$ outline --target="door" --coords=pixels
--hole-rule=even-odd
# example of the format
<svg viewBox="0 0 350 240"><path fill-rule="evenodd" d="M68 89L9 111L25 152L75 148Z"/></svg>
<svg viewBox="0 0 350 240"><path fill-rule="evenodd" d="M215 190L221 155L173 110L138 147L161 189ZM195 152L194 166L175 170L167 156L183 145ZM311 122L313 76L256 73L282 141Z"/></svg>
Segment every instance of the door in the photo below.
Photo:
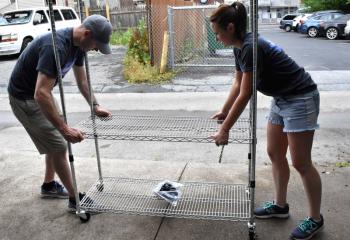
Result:
<svg viewBox="0 0 350 240"><path fill-rule="evenodd" d="M33 29L34 27L33 36L35 37L51 31L51 26L50 26L46 15L43 10L39 10L34 13L33 22Z"/></svg>

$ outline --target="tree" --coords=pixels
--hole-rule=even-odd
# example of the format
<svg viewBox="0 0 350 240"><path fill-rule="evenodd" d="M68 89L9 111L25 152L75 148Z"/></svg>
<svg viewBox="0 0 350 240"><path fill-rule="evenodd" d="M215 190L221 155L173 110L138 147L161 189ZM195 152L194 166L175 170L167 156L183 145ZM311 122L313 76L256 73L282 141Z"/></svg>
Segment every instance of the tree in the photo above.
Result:
<svg viewBox="0 0 350 240"><path fill-rule="evenodd" d="M310 7L311 11L316 11L334 9L339 10L337 9L344 10L349 10L350 8L350 0L305 0L303 1L305 5L305 6Z"/></svg>

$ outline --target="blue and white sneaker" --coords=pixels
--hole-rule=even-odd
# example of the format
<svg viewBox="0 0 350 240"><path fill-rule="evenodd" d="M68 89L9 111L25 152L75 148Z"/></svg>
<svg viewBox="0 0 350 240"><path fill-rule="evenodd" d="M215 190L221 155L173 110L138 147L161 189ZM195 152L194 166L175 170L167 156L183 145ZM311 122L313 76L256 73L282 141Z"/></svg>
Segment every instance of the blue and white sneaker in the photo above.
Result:
<svg viewBox="0 0 350 240"><path fill-rule="evenodd" d="M57 181L53 181L49 183L44 183L41 187L41 197L46 198L56 198L67 199L69 196L67 190L60 184Z"/></svg>
<svg viewBox="0 0 350 240"><path fill-rule="evenodd" d="M324 228L324 220L322 214L321 216L321 220L318 222L309 217L302 220L300 224L294 229L290 236L290 239L295 240L306 240L310 239L314 236Z"/></svg>
<svg viewBox="0 0 350 240"><path fill-rule="evenodd" d="M288 218L289 216L289 206L286 202L286 204L283 208L275 204L274 201L268 201L264 203L262 207L259 207L254 210L255 217L264 219L267 218Z"/></svg>

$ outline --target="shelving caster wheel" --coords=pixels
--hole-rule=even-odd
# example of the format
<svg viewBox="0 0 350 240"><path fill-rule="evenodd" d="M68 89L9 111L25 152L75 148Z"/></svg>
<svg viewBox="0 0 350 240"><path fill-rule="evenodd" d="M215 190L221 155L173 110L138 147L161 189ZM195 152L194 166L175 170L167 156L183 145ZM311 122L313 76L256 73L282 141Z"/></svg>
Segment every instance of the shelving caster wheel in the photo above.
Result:
<svg viewBox="0 0 350 240"><path fill-rule="evenodd" d="M100 183L96 185L97 190L100 192L102 192L104 189L104 184L102 183Z"/></svg>
<svg viewBox="0 0 350 240"><path fill-rule="evenodd" d="M255 223L252 224L248 223L249 233L249 240L254 240L258 239L255 226Z"/></svg>
<svg viewBox="0 0 350 240"><path fill-rule="evenodd" d="M88 222L89 221L91 217L90 213L87 213L83 211L80 213L78 213L78 215L80 219L81 222L84 223Z"/></svg>

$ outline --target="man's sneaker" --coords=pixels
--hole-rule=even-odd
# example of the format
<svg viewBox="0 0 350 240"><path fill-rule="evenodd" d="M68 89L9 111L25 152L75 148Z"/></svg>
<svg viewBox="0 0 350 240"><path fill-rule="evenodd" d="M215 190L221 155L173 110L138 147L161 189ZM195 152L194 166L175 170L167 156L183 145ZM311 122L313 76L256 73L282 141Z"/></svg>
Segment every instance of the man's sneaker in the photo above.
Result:
<svg viewBox="0 0 350 240"><path fill-rule="evenodd" d="M267 201L269 202L265 202L262 207L259 207L254 210L254 215L255 213L256 218L273 218L271 217L280 218L288 218L289 216L289 206L287 203L283 208L275 204L274 201Z"/></svg>
<svg viewBox="0 0 350 240"><path fill-rule="evenodd" d="M84 193L79 193L79 197L80 201L83 199L85 200L82 203L80 203L82 206L89 207L94 204L94 201L90 198ZM68 210L68 211L72 212L76 212L76 202L75 198L73 198L69 197ZM85 196L85 199L84 198Z"/></svg>
<svg viewBox="0 0 350 240"><path fill-rule="evenodd" d="M53 198L61 198L66 199L69 197L68 193L64 187L62 185L55 181L53 181L49 183L44 183L41 187L41 195L42 197Z"/></svg>
<svg viewBox="0 0 350 240"><path fill-rule="evenodd" d="M323 229L324 225L324 222L322 214L321 216L321 220L318 222L317 222L313 219L309 217L301 221L301 223L295 228L291 234L290 239L297 240L306 240L310 239L320 231Z"/></svg>

